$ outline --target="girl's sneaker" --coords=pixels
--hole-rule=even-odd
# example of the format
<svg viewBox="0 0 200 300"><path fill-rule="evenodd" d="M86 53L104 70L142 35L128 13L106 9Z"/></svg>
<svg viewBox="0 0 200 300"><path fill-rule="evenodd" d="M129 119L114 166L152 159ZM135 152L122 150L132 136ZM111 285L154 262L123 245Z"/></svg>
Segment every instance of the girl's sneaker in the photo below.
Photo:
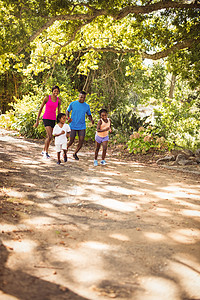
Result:
<svg viewBox="0 0 200 300"><path fill-rule="evenodd" d="M59 166L61 163L60 159L57 163Z"/></svg>
<svg viewBox="0 0 200 300"><path fill-rule="evenodd" d="M106 165L106 161L104 160L102 160L101 163L101 165Z"/></svg>
<svg viewBox="0 0 200 300"><path fill-rule="evenodd" d="M64 156L64 162L67 162L67 156Z"/></svg>
<svg viewBox="0 0 200 300"><path fill-rule="evenodd" d="M98 161L96 160L94 160L94 166L98 166Z"/></svg>

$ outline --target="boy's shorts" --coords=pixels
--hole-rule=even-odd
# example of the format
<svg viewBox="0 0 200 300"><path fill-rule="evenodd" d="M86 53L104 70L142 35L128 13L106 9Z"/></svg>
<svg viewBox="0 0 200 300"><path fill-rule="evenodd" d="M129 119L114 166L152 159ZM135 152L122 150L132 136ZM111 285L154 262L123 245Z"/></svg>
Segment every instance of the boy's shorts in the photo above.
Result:
<svg viewBox="0 0 200 300"><path fill-rule="evenodd" d="M63 143L65 144L59 144L55 145L56 152L61 152L61 150L67 150L67 143Z"/></svg>
<svg viewBox="0 0 200 300"><path fill-rule="evenodd" d="M105 137L99 137L96 133L95 137L95 141L100 144L105 141L108 141L109 140L109 136L108 135Z"/></svg>

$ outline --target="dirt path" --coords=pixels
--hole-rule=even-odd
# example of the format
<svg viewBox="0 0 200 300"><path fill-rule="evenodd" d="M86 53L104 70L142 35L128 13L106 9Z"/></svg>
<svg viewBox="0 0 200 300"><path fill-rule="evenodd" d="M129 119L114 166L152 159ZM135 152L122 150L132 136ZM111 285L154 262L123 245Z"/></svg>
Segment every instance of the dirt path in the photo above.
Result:
<svg viewBox="0 0 200 300"><path fill-rule="evenodd" d="M1 189L0 197L1 223L0 232L1 236L0 287L0 299L44 300L49 299L67 299L78 300L85 299L100 300L104 299L165 300L189 300L200 299L200 176L168 170L133 162L119 161L116 157L108 156L109 165L93 168L93 152L82 151L78 162L72 159L72 151L69 152L69 161L58 167L53 145L50 149L53 159L44 161L41 156L41 144L10 136L6 131L0 130L0 157L1 175L0 179Z"/></svg>

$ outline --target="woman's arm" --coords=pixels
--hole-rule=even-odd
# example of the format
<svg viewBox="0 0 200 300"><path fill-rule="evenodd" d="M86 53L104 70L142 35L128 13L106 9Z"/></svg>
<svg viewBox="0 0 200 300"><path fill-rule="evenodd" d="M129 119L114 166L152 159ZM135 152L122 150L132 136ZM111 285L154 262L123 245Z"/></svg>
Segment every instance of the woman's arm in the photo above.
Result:
<svg viewBox="0 0 200 300"><path fill-rule="evenodd" d="M61 99L59 97L58 104L58 115L60 113L61 103Z"/></svg>
<svg viewBox="0 0 200 300"><path fill-rule="evenodd" d="M36 121L36 124L35 122L34 126L36 129L39 124L39 120L41 113L43 109L43 108L47 102L48 100L48 96L46 96L43 101L40 107Z"/></svg>

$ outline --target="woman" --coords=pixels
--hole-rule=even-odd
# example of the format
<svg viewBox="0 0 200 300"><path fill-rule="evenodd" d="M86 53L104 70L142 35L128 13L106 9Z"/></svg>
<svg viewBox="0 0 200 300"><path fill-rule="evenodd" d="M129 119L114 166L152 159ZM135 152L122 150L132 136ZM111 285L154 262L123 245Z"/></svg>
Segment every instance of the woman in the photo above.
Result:
<svg viewBox="0 0 200 300"><path fill-rule="evenodd" d="M58 96L60 92L60 90L58 86L54 86L53 88L52 86L52 95L46 96L43 101L39 110L36 122L33 126L37 128L37 127L39 123L39 119L42 112L44 106L46 105L45 110L43 117L43 122L46 130L47 136L45 140L44 150L43 148L42 154L44 158L50 158L49 154L48 153L49 146L52 139L52 135L53 129L55 125L56 119L56 110L58 107L58 115L60 112L61 101Z"/></svg>

